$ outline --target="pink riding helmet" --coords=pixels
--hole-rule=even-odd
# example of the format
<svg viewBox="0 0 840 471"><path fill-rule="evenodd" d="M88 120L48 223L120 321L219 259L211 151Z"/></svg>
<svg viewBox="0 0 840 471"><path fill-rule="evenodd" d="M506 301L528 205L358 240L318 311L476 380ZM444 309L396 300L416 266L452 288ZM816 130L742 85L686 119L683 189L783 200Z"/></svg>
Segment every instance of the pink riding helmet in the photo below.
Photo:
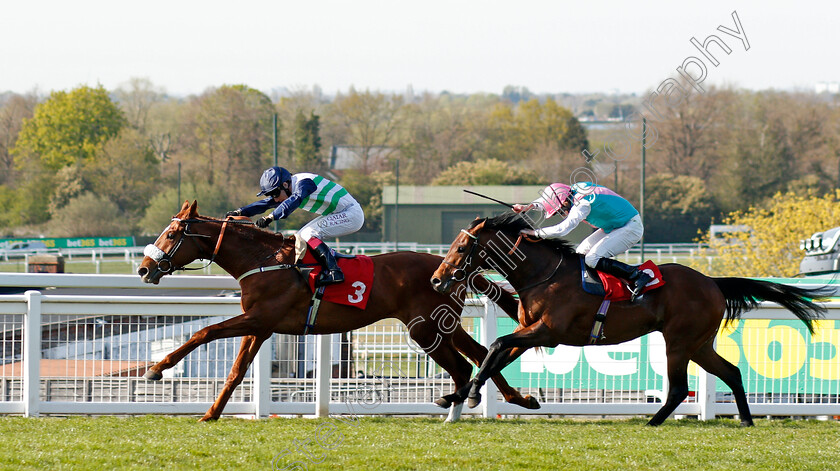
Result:
<svg viewBox="0 0 840 471"><path fill-rule="evenodd" d="M546 217L551 217L562 208L562 204L568 197L571 193L571 186L560 183L553 183L541 191L541 202L542 202L546 213Z"/></svg>

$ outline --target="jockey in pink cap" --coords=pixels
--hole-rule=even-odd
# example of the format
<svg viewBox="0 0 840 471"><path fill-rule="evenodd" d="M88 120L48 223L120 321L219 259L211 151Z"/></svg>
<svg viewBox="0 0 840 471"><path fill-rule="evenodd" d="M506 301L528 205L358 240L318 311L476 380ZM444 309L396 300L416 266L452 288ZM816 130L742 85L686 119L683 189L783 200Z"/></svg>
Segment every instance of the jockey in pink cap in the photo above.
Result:
<svg viewBox="0 0 840 471"><path fill-rule="evenodd" d="M611 258L626 251L641 240L644 231L638 211L625 199L608 188L587 182L581 182L571 186L560 183L551 184L542 191L541 197L527 205L513 205L514 211L519 212L535 209L543 210L547 218L558 212L567 214L564 220L557 225L533 230L529 229L523 230L524 234L548 239L553 238L560 238L570 233L582 220L597 229L576 248L577 252L584 255L584 260L587 266L629 281L631 285L632 301L652 279L650 275L632 266Z"/></svg>

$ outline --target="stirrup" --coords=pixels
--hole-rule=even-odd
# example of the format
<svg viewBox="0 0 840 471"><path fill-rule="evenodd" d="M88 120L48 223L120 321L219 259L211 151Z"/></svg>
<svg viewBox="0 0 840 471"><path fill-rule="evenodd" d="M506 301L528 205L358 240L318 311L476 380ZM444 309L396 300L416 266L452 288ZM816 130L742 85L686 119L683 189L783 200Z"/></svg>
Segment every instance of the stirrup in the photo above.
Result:
<svg viewBox="0 0 840 471"><path fill-rule="evenodd" d="M317 281L317 285L322 286L342 283L344 280L344 276L342 271L338 269L332 270L328 270L324 269L321 273Z"/></svg>
<svg viewBox="0 0 840 471"><path fill-rule="evenodd" d="M643 288L654 279L651 276L644 272L640 270L640 274L637 279L633 281L634 286L631 290L631 294L630 303L634 302L637 297L641 295Z"/></svg>

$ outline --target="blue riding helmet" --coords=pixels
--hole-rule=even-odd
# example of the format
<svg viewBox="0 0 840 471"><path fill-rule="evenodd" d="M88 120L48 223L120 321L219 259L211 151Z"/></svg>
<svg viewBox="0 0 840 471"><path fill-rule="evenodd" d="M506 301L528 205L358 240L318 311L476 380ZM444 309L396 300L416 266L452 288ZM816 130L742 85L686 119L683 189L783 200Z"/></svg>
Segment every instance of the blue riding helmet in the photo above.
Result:
<svg viewBox="0 0 840 471"><path fill-rule="evenodd" d="M292 176L289 171L282 167L273 166L265 170L260 179L260 186L261 190L256 196L261 196L267 194L279 188L285 181L291 181Z"/></svg>

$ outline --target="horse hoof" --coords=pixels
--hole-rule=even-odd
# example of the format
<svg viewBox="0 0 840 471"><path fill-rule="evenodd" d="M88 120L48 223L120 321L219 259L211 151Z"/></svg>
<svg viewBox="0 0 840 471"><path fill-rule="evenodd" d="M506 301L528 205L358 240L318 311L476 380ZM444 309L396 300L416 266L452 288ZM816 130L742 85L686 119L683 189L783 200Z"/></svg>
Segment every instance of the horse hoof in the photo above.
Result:
<svg viewBox="0 0 840 471"><path fill-rule="evenodd" d="M754 426L754 424L751 420L749 421L741 421L740 426L743 427L750 427Z"/></svg>
<svg viewBox="0 0 840 471"><path fill-rule="evenodd" d="M481 403L481 394L477 394L474 396L470 396L468 400L468 407L470 408L474 408Z"/></svg>
<svg viewBox="0 0 840 471"><path fill-rule="evenodd" d="M442 408L447 409L452 405L452 403L444 397L442 397L434 401L435 404Z"/></svg>
<svg viewBox="0 0 840 471"><path fill-rule="evenodd" d="M162 374L149 369L144 373L143 377L148 380L157 381L161 380L162 378Z"/></svg>
<svg viewBox="0 0 840 471"><path fill-rule="evenodd" d="M212 416L206 415L197 421L200 422L209 422L218 420L218 418Z"/></svg>
<svg viewBox="0 0 840 471"><path fill-rule="evenodd" d="M526 406L527 409L531 409L533 410L542 408L541 407L541 406L536 398L532 396L528 395L526 398L528 400L528 404Z"/></svg>

